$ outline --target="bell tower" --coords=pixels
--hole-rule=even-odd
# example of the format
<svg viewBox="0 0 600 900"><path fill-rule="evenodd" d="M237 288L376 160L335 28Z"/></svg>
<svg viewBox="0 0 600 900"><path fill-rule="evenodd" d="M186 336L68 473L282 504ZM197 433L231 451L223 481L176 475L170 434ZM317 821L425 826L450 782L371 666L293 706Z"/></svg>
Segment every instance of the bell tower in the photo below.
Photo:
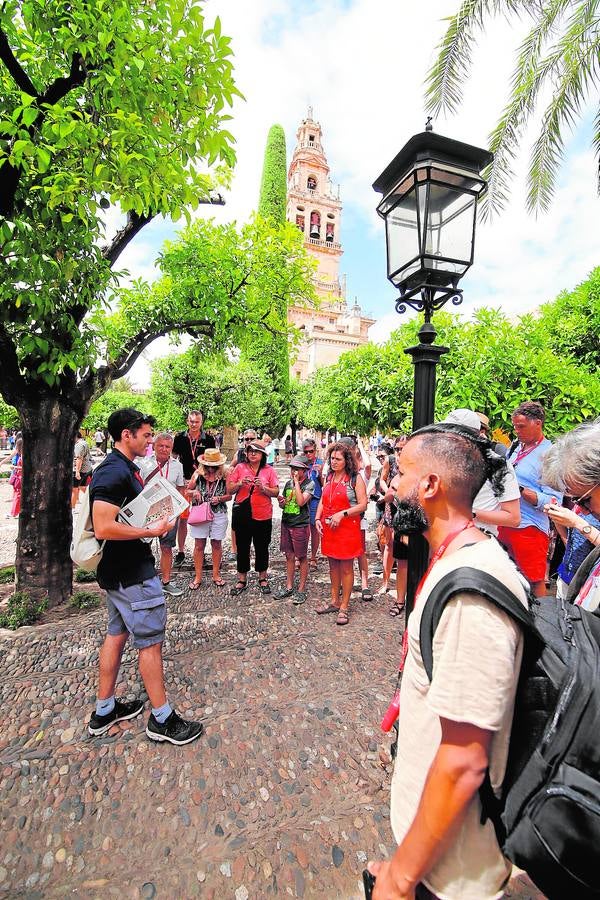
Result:
<svg viewBox="0 0 600 900"><path fill-rule="evenodd" d="M368 329L375 321L362 312L356 299L351 307L347 306L345 275L340 279L340 261L343 252L341 241L341 219L342 205L338 186L334 188L330 178L330 169L322 144L322 131L320 123L314 120L311 106L297 131L297 140L288 173L287 207L286 218L301 230L306 251L317 260L317 270L313 278L313 285L322 302L318 308L308 306L288 307L288 321L299 329L301 336L297 358L291 362L290 373L292 377L304 381L319 368L335 363L342 353L368 342Z"/></svg>
<svg viewBox="0 0 600 900"><path fill-rule="evenodd" d="M320 123L314 121L312 107L308 107L308 114L301 122L297 132L297 141L288 172L287 218L303 232L306 250L318 260L318 269L315 287L324 300L335 302L341 300L342 294L339 276L339 263L343 252L340 233L342 204L339 195L339 188L334 188L330 178L330 170L322 144L322 131Z"/></svg>

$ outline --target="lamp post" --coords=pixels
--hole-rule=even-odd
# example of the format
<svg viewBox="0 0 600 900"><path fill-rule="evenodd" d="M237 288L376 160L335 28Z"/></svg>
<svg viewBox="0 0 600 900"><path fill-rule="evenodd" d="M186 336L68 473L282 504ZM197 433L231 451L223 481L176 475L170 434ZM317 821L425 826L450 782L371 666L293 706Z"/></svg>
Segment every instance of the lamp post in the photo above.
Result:
<svg viewBox="0 0 600 900"><path fill-rule="evenodd" d="M455 305L462 303L462 293L457 284L473 263L477 204L488 187L480 172L493 160L493 153L434 133L428 119L425 131L412 137L372 185L374 190L383 195L376 212L385 220L388 278L401 293L395 305L397 313L404 313L410 307L424 314L424 320L418 333L419 343L406 349L414 364L413 431L433 422L435 406L436 365L448 348L435 345L436 331L432 321L433 313L450 300ZM407 617L410 612L417 584L426 568L428 552L427 544L421 536L411 535L407 595Z"/></svg>

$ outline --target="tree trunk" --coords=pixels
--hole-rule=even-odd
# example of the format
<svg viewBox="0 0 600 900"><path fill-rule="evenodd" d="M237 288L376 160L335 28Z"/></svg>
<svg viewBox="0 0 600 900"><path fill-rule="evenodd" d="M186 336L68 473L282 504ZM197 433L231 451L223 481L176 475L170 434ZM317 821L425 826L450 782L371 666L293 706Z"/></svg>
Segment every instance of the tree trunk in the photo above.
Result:
<svg viewBox="0 0 600 900"><path fill-rule="evenodd" d="M296 454L297 452L297 423L295 418L292 418L290 424L292 444L293 453Z"/></svg>
<svg viewBox="0 0 600 900"><path fill-rule="evenodd" d="M21 403L20 409L23 437L23 477L22 500L17 543L16 588L26 592L37 600L47 597L49 606L54 606L66 600L72 593L72 564L69 551L72 534L72 516L70 504L74 442L82 416L58 397L43 397L36 401Z"/></svg>

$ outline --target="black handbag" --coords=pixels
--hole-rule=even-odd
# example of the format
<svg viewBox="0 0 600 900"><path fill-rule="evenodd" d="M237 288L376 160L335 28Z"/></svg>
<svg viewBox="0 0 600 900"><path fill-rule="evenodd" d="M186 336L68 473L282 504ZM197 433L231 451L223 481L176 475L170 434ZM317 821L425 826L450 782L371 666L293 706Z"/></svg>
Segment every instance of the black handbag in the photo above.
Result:
<svg viewBox="0 0 600 900"><path fill-rule="evenodd" d="M248 497L238 503L233 503L232 516L232 520L231 524L232 530L236 531L245 527L249 524L252 518L251 497L254 490L254 485L252 485Z"/></svg>

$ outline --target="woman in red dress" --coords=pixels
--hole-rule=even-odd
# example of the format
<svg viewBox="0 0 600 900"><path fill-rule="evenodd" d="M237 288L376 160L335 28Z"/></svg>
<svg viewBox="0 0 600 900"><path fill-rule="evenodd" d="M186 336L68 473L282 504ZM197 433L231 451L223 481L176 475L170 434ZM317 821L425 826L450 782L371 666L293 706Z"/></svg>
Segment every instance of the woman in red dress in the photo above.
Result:
<svg viewBox="0 0 600 900"><path fill-rule="evenodd" d="M337 613L336 625L348 625L348 609L353 583L353 561L363 553L360 525L360 517L367 507L366 487L362 478L358 478L355 458L349 446L339 442L330 446L328 458L330 470L315 517L316 526L322 538L321 553L328 557L331 582L331 604L317 610L317 614Z"/></svg>

